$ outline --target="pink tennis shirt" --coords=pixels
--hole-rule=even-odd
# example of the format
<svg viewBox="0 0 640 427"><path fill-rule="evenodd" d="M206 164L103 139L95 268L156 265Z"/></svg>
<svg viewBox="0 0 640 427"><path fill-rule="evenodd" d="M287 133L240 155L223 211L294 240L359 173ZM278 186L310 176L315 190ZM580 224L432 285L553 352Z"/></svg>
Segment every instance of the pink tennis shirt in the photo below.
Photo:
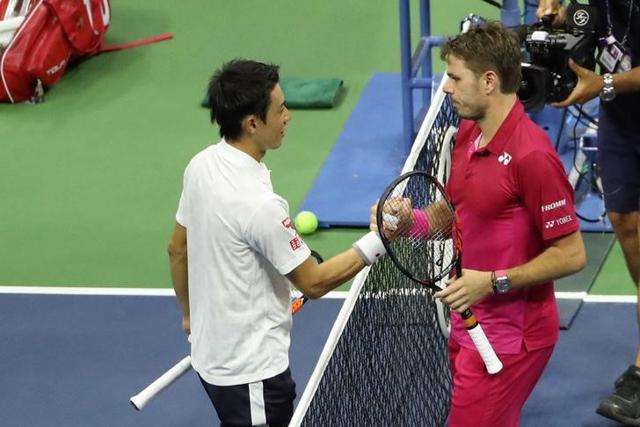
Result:
<svg viewBox="0 0 640 427"><path fill-rule="evenodd" d="M518 99L496 134L486 146L477 150L473 145L482 131L473 121L461 120L453 154L451 176L446 188L456 209L461 228L463 248L463 268L485 271L504 270L524 264L544 251L553 240L569 234L580 228L575 214L573 192L562 165L545 132L529 119ZM491 295L475 303L472 309L497 353L518 354L523 347L530 351L555 344L558 337L559 322L552 281L550 282L525 289L512 290L505 295ZM452 313L452 326L451 337L464 347L475 348L458 313Z"/></svg>

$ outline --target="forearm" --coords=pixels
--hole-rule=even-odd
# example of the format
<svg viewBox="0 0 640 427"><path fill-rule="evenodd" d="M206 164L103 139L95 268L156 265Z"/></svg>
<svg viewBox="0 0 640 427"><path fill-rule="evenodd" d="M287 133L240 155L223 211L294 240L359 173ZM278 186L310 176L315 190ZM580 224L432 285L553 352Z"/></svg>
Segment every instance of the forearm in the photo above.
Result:
<svg viewBox="0 0 640 427"><path fill-rule="evenodd" d="M628 71L622 73L614 74L613 77L613 85L616 93L626 93L631 92L640 91L640 67L635 67Z"/></svg>
<svg viewBox="0 0 640 427"><path fill-rule="evenodd" d="M190 314L189 303L188 280L187 251L180 253L169 253L171 277L174 290L183 316L188 317Z"/></svg>
<svg viewBox="0 0 640 427"><path fill-rule="evenodd" d="M579 231L560 240L565 244L553 245L546 249L539 255L528 262L519 266L505 270L511 282L512 288L525 288L558 279L575 273L583 269L586 262L584 246Z"/></svg>
<svg viewBox="0 0 640 427"><path fill-rule="evenodd" d="M354 249L350 249L331 258L320 264L311 259L307 261L286 276L293 282L296 287L308 297L314 299L322 296L354 277L366 264Z"/></svg>
<svg viewBox="0 0 640 427"><path fill-rule="evenodd" d="M312 286L315 294L321 296L334 289L352 278L365 266L364 262L354 249L350 249L330 259L323 263L318 265L318 271L317 282Z"/></svg>

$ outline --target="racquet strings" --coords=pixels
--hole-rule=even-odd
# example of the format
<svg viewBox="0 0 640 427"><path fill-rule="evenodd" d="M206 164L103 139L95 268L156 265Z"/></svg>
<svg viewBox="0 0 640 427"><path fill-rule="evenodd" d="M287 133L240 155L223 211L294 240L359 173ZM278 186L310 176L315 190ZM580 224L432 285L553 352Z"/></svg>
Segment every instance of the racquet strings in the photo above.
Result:
<svg viewBox="0 0 640 427"><path fill-rule="evenodd" d="M399 268L412 279L425 285L441 287L439 282L446 277L456 264L458 252L455 243L460 239L452 239L452 235L457 235L457 228L454 228L454 211L447 199L443 188L435 178L423 172L411 172L400 177L391 185L379 203L378 212L381 236L389 255Z"/></svg>

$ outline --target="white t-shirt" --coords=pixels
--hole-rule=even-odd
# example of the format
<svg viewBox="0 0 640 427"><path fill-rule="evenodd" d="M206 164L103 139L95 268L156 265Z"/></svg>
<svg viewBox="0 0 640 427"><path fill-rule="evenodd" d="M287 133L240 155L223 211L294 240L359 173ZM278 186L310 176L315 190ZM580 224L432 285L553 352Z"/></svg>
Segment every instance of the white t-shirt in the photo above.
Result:
<svg viewBox="0 0 640 427"><path fill-rule="evenodd" d="M292 271L310 256L310 250L292 227L288 204L285 200L273 192L269 170L261 163L223 140L199 152L186 168L176 220L187 229L187 241L192 365L205 381L215 385L231 385L255 382L277 375L288 367L291 321L290 283L284 275Z"/></svg>

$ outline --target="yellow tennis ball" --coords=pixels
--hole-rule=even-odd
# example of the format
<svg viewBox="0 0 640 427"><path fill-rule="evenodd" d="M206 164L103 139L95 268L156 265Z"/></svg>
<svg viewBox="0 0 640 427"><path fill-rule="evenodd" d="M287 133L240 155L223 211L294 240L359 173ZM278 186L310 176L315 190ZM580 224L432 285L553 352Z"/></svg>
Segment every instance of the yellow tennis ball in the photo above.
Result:
<svg viewBox="0 0 640 427"><path fill-rule="evenodd" d="M318 224L318 220L314 213L307 211L300 211L296 216L294 222L295 227L299 234L310 234L316 231Z"/></svg>

